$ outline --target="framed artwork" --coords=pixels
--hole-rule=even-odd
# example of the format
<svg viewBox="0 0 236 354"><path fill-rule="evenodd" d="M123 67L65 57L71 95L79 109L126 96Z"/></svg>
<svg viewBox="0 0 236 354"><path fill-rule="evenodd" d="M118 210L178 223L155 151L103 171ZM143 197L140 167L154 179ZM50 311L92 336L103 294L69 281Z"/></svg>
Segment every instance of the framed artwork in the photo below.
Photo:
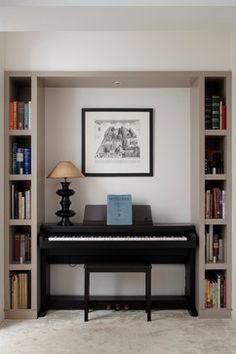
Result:
<svg viewBox="0 0 236 354"><path fill-rule="evenodd" d="M82 108L82 171L85 176L153 176L153 109L107 108Z"/></svg>

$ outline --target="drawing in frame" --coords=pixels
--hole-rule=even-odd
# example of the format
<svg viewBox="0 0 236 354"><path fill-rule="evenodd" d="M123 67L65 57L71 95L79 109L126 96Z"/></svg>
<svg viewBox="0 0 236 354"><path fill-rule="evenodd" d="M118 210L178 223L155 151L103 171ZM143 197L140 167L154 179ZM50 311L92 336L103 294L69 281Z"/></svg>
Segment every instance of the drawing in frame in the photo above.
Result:
<svg viewBox="0 0 236 354"><path fill-rule="evenodd" d="M85 176L153 176L153 108L91 108L82 108L82 171Z"/></svg>

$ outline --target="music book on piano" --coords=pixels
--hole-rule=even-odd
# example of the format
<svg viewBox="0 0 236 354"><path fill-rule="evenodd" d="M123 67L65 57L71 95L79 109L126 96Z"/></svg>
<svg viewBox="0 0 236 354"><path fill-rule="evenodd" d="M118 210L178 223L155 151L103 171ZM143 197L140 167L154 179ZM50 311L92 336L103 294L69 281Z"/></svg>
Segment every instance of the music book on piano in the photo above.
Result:
<svg viewBox="0 0 236 354"><path fill-rule="evenodd" d="M132 198L130 194L124 195L115 195L111 194L107 196L107 225L132 225Z"/></svg>

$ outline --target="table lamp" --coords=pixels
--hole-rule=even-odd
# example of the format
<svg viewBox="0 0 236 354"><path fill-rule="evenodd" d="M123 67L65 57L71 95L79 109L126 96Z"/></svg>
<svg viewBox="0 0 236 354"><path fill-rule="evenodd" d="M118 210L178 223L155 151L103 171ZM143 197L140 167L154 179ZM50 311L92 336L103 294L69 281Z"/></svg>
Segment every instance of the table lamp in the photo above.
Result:
<svg viewBox="0 0 236 354"><path fill-rule="evenodd" d="M69 189L70 182L67 181L67 178L80 178L84 176L76 166L70 161L60 161L55 167L48 175L47 178L58 179L64 178L63 183L61 181L62 189L57 190L57 194L61 197L60 206L61 204L62 209L57 211L55 214L62 218L58 225L63 226L70 226L74 224L68 219L76 214L74 211L69 209L71 204L70 197L75 193L73 189Z"/></svg>

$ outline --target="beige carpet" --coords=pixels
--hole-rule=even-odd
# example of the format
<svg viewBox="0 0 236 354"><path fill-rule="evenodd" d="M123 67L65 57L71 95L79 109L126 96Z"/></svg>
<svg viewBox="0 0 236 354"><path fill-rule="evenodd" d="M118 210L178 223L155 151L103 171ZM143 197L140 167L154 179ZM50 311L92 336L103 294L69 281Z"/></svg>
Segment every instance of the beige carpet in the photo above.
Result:
<svg viewBox="0 0 236 354"><path fill-rule="evenodd" d="M46 317L35 320L7 320L0 326L0 354L54 354L58 353L63 354L130 354L215 354L236 354L236 322L229 320L202 320L190 317L186 311L152 311L152 322L147 322L143 311L94 311L89 314L90 321L86 323L83 320L83 311L50 311Z"/></svg>

